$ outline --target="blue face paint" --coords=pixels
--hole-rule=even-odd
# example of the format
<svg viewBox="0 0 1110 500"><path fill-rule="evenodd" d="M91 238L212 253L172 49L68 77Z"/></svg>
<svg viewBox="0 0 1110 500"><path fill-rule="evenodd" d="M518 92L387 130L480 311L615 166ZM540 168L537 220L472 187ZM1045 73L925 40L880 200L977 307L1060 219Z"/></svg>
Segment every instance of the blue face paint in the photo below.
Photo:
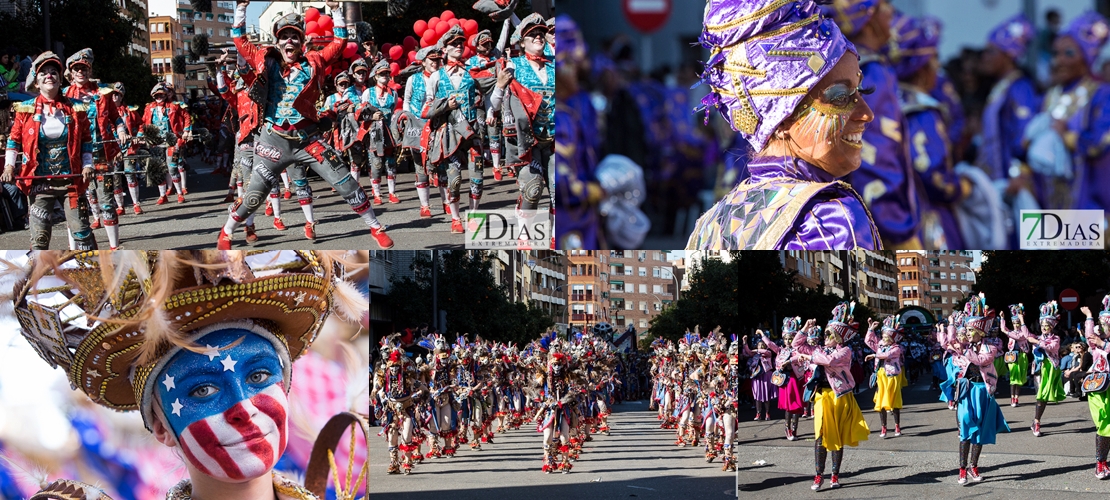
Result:
<svg viewBox="0 0 1110 500"><path fill-rule="evenodd" d="M175 436L179 436L184 429L194 422L224 412L241 401L251 398L271 385L281 382L283 374L279 356L269 341L248 330L234 328L212 332L197 340L197 344L208 349L203 355L183 349L173 357L159 375L157 388L164 414ZM229 349L222 349L241 338L242 342Z"/></svg>
<svg viewBox="0 0 1110 500"><path fill-rule="evenodd" d="M284 451L286 444L288 403L284 391L282 366L278 352L268 340L252 331L241 328L230 327L206 334L195 342L206 349L203 353L183 350L175 354L159 374L157 389L164 414L187 460L199 471L222 480L239 481L261 476L272 468ZM241 339L237 346L226 348Z"/></svg>

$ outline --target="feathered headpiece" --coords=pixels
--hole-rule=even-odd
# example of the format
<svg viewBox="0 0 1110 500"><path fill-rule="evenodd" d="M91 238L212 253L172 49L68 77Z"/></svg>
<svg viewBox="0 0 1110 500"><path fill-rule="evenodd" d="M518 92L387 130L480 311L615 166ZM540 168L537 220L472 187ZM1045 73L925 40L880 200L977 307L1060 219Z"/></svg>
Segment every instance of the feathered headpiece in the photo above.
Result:
<svg viewBox="0 0 1110 500"><path fill-rule="evenodd" d="M989 310L985 302L985 294L981 292L977 295L972 295L965 305L966 322L967 328L976 330L984 335L990 332L990 326L993 319L994 311Z"/></svg>
<svg viewBox="0 0 1110 500"><path fill-rule="evenodd" d="M1018 324L1024 324L1024 307L1022 302L1017 304L1013 304L1009 306L1012 320L1016 328Z"/></svg>
<svg viewBox="0 0 1110 500"><path fill-rule="evenodd" d="M788 333L796 333L801 324L801 317L788 317L784 319L782 327L782 332L784 335Z"/></svg>
<svg viewBox="0 0 1110 500"><path fill-rule="evenodd" d="M899 341L903 332L903 328L899 315L892 315L884 319L881 330L884 335L890 333L895 342Z"/></svg>
<svg viewBox="0 0 1110 500"><path fill-rule="evenodd" d="M731 344L729 350L729 355L734 355L738 354L739 348L738 336L735 334L731 334Z"/></svg>
<svg viewBox="0 0 1110 500"><path fill-rule="evenodd" d="M1053 327L1055 327L1058 321L1058 310L1056 301L1050 301L1040 305L1040 322L1043 324L1047 322L1049 324Z"/></svg>
<svg viewBox="0 0 1110 500"><path fill-rule="evenodd" d="M837 338L839 343L845 343L855 336L858 331L858 323L855 322L853 314L856 303L852 302L841 302L832 310L832 317L829 323L826 327L826 331L833 333Z"/></svg>
<svg viewBox="0 0 1110 500"><path fill-rule="evenodd" d="M1099 315L1101 321L1105 321L1110 320L1110 295L1105 295L1102 301L1103 308Z"/></svg>

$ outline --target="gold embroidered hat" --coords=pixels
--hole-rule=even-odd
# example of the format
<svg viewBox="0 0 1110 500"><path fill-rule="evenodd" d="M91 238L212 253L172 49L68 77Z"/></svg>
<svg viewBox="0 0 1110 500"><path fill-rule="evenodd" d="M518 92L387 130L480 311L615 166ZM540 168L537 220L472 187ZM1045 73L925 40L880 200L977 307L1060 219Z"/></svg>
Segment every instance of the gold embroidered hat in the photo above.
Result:
<svg viewBox="0 0 1110 500"><path fill-rule="evenodd" d="M292 365L312 344L329 313L333 310L346 320L356 321L369 304L351 284L342 279L343 255L339 252L287 251L134 251L58 252L30 252L26 263L13 262L17 276L12 298L22 334L45 361L66 371L72 387L83 391L93 402L118 411L141 409L148 430L152 419L152 395L158 371L181 349L204 351L193 342L222 325L250 330L271 342L282 359L285 388L288 392Z"/></svg>

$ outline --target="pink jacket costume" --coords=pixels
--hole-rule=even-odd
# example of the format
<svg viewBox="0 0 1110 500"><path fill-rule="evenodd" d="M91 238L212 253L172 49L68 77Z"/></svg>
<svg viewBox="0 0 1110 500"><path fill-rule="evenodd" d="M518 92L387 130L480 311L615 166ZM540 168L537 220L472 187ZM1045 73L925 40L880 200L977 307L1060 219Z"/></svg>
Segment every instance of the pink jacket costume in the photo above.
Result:
<svg viewBox="0 0 1110 500"><path fill-rule="evenodd" d="M881 344L878 334L879 324L872 327L867 333L864 340L865 344L875 352L876 364L876 369L883 368L887 376L896 376L902 372L902 348L898 345L900 326L895 315L886 318L882 324L882 330L884 334L890 332L895 342L889 346Z"/></svg>
<svg viewBox="0 0 1110 500"><path fill-rule="evenodd" d="M994 394L997 387L998 377L994 365L994 359L1000 355L999 343L984 339L981 343L975 344L964 343L962 351L955 354L953 358L953 363L959 370L959 378L966 378L968 369L972 365L977 365L989 393ZM965 304L966 324L969 331L974 330L982 337L987 333L994 318L994 311L987 311L986 306L982 299L982 293L978 296L974 296ZM955 336L955 327L949 324L949 336Z"/></svg>
<svg viewBox="0 0 1110 500"><path fill-rule="evenodd" d="M1031 339L1036 338L1040 340L1039 348L1043 351L1054 367L1059 368L1060 362L1060 357L1059 353L1060 341L1059 337L1053 333L1036 336L1026 330L1027 338ZM1058 320L1056 313L1057 306L1055 301L1051 301L1040 306L1041 314L1040 320L1042 323L1047 322L1055 326Z"/></svg>
<svg viewBox="0 0 1110 500"><path fill-rule="evenodd" d="M850 304L841 302L833 311L833 320L828 324L827 329L840 336L841 342L834 348L823 346L811 346L807 344L805 337L798 336L794 339L793 346L800 353L811 356L810 367L812 369L819 365L825 367L825 375L828 383L837 397L851 392L855 386L855 381L850 372L852 357L852 351L843 344L854 336L858 330L858 323L853 322L851 314L854 307L854 302Z"/></svg>
<svg viewBox="0 0 1110 500"><path fill-rule="evenodd" d="M1011 350L1016 349L1022 352L1030 353L1030 344L1027 339L1033 336L1025 325L1022 317L1023 311L1023 304L1010 305L1012 320L1016 318L1022 318L1021 325L1016 324L1013 329L1007 329L1005 321L1001 321L1001 329L1011 340L1009 345Z"/></svg>

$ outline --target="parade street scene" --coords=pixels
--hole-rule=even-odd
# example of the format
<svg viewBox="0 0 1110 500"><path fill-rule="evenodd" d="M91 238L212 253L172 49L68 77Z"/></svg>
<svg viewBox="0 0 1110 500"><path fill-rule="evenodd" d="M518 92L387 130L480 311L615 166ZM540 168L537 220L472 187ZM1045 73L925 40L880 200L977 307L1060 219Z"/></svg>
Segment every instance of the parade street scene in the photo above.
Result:
<svg viewBox="0 0 1110 500"><path fill-rule="evenodd" d="M515 248L552 247L555 79L553 0L505 0L421 2L386 0L335 2L170 0L82 0L53 6L24 1L13 11L0 10L0 22L16 30L0 61L0 130L6 152L0 179L0 247L44 249L275 248L462 248L491 210L518 222L542 218L543 236L512 235L502 243Z"/></svg>
<svg viewBox="0 0 1110 500"><path fill-rule="evenodd" d="M659 248L778 250L909 249L959 249L1104 248L1110 185L1110 104L1110 2L1099 0L962 1L958 0L726 0L709 2L561 0L556 26L557 108L556 206L558 248ZM1061 215L1084 230L1064 235L1034 234L1022 211Z"/></svg>
<svg viewBox="0 0 1110 500"><path fill-rule="evenodd" d="M858 250L831 252L741 252L741 363L751 369L740 373L738 485L742 498L773 498L827 491L832 498L867 498L1056 496L1062 498L1101 498L1110 492L1108 386L1107 344L1110 339L1110 255L1104 252L1072 252L1066 259L1053 252L906 251L880 252Z"/></svg>
<svg viewBox="0 0 1110 500"><path fill-rule="evenodd" d="M739 318L735 295L739 279L736 253L681 251L458 251L372 252L371 257L371 335L376 341L371 386L370 494L375 498L482 498L555 494L561 498L736 498L738 389L740 341L732 331Z"/></svg>

